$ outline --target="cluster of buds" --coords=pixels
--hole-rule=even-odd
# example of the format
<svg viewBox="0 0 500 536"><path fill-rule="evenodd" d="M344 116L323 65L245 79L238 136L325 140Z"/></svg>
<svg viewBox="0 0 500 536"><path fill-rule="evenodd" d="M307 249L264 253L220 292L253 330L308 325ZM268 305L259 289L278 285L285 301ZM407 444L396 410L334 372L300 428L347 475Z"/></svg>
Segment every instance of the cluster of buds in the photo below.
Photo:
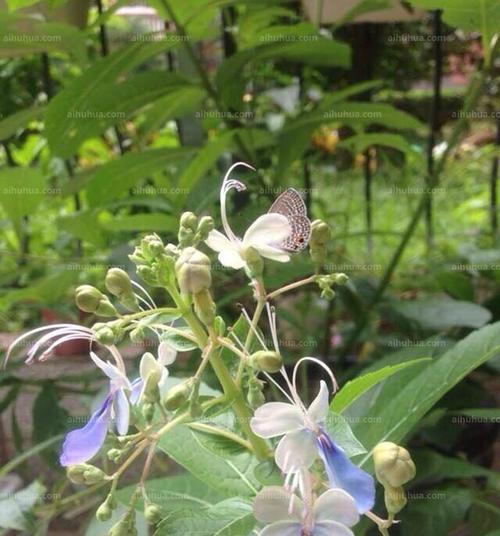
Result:
<svg viewBox="0 0 500 536"><path fill-rule="evenodd" d="M335 274L316 275L315 278L316 282L321 290L321 297L327 299L333 299L335 296L335 292L330 288L334 285L342 285L346 284L348 280L348 276L343 273L333 273Z"/></svg>
<svg viewBox="0 0 500 536"><path fill-rule="evenodd" d="M137 298L134 293L131 280L128 274L123 270L119 268L112 268L108 270L105 279L105 285L107 290L118 299L121 304L128 309L134 311L139 311L139 306Z"/></svg>
<svg viewBox="0 0 500 536"><path fill-rule="evenodd" d="M207 239L208 235L214 228L214 223L213 218L209 216L205 216L199 219L193 212L186 212L181 215L178 237L179 248L192 247L196 247L199 243L204 241Z"/></svg>
<svg viewBox="0 0 500 536"><path fill-rule="evenodd" d="M179 287L182 295L187 296L192 295L196 314L205 325L211 326L215 319L216 308L209 289L212 283L210 259L205 254L190 245L189 247L184 248L175 265L175 271Z"/></svg>
<svg viewBox="0 0 500 536"><path fill-rule="evenodd" d="M376 477L379 482L384 488L384 497L387 510L391 519L402 510L407 504L407 500L403 486L408 482L415 477L416 471L415 465L408 451L404 448L391 442L383 442L374 447L373 456Z"/></svg>
<svg viewBox="0 0 500 536"><path fill-rule="evenodd" d="M173 281L173 271L175 260L179 253L177 248L172 244L164 245L160 237L157 234L148 235L142 239L140 245L136 247L132 255L129 256L130 260L136 264L138 275L148 284L152 286L163 286L167 287L171 285Z"/></svg>
<svg viewBox="0 0 500 536"><path fill-rule="evenodd" d="M82 311L104 317L112 317L117 315L117 311L107 296L98 289L90 285L80 285L75 292L75 299L77 307Z"/></svg>
<svg viewBox="0 0 500 536"><path fill-rule="evenodd" d="M120 325L120 321L111 321L107 323L97 323L92 326L92 330L94 331L96 340L101 344L107 346L114 345L122 339L124 335L124 331Z"/></svg>
<svg viewBox="0 0 500 536"><path fill-rule="evenodd" d="M309 242L310 255L313 262L318 269L325 264L327 256L327 248L331 235L331 230L327 223L319 219L312 222L311 227L311 234Z"/></svg>
<svg viewBox="0 0 500 536"><path fill-rule="evenodd" d="M100 469L90 464L82 463L83 464L73 465L68 467L67 472L67 476L73 483L77 484L81 484L90 485L99 483L105 480L107 477L106 473Z"/></svg>

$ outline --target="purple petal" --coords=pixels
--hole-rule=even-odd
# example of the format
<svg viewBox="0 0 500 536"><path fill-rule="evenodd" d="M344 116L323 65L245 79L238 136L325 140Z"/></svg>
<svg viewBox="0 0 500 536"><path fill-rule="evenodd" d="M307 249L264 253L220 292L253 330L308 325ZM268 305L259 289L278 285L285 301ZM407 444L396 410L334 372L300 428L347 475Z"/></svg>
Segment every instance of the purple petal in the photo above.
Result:
<svg viewBox="0 0 500 536"><path fill-rule="evenodd" d="M142 391L143 385L143 380L139 377L133 381L131 385L132 387L131 392L129 396L130 403L134 405L138 402Z"/></svg>
<svg viewBox="0 0 500 536"><path fill-rule="evenodd" d="M62 453L60 457L60 462L62 466L69 466L85 462L92 458L99 450L104 442L108 430L111 414L112 400L112 396L107 396L103 403L92 415L86 425L82 428L72 431L67 434L62 447Z"/></svg>
<svg viewBox="0 0 500 536"><path fill-rule="evenodd" d="M323 429L320 434L316 439L319 454L323 461L329 478L331 487L344 489L355 501L359 512L364 513L368 511L373 507L375 499L375 487L373 477L352 463L341 448L334 443L326 432Z"/></svg>

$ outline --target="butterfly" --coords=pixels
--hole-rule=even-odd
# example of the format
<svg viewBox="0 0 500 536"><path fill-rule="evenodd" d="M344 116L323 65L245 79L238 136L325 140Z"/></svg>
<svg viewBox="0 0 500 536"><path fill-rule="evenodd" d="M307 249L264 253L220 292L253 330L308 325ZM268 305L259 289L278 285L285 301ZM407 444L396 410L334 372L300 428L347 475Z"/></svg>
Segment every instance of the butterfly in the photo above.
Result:
<svg viewBox="0 0 500 536"><path fill-rule="evenodd" d="M279 247L290 252L300 252L307 246L311 232L311 223L307 216L307 208L300 194L293 188L289 188L280 194L269 209L268 213L277 213L286 217L292 229L291 233L283 242L279 244Z"/></svg>

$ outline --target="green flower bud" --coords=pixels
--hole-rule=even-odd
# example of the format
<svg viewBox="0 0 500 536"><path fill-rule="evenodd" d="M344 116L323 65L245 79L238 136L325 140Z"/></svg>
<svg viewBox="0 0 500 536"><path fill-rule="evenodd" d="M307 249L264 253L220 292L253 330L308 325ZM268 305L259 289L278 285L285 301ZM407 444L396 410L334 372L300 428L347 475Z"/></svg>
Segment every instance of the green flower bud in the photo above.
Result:
<svg viewBox="0 0 500 536"><path fill-rule="evenodd" d="M100 469L96 467L89 464L79 464L67 467L67 475L70 480L75 483L80 484L85 484L89 485L101 482L106 479L107 475Z"/></svg>
<svg viewBox="0 0 500 536"><path fill-rule="evenodd" d="M129 510L124 514L116 524L112 527L108 533L108 536L137 536L137 530L135 524L135 513L133 510Z"/></svg>
<svg viewBox="0 0 500 536"><path fill-rule="evenodd" d="M130 335L130 340L135 343L139 343L143 342L147 335L147 332L145 327L143 326L139 326L130 331L129 337Z"/></svg>
<svg viewBox="0 0 500 536"><path fill-rule="evenodd" d="M142 405L142 412L144 419L148 422L149 422L153 419L155 410L155 404L150 402L144 402Z"/></svg>
<svg viewBox="0 0 500 536"><path fill-rule="evenodd" d="M177 409L188 400L191 394L193 386L192 381L188 380L174 386L167 391L162 400L163 407L169 411L174 411Z"/></svg>
<svg viewBox="0 0 500 536"><path fill-rule="evenodd" d="M264 382L254 377L252 377L249 382L248 387L247 401L250 406L254 409L259 407L265 403L265 396L263 392Z"/></svg>
<svg viewBox="0 0 500 536"><path fill-rule="evenodd" d="M184 227L192 230L195 231L197 227L198 223L198 219L196 215L192 212L185 212L181 215L180 222L180 227Z"/></svg>
<svg viewBox="0 0 500 536"><path fill-rule="evenodd" d="M327 245L331 234L329 226L321 220L315 220L311 226L311 238L310 236L309 246L311 258L316 265L321 265L325 263L327 255Z"/></svg>
<svg viewBox="0 0 500 536"><path fill-rule="evenodd" d="M203 323L207 326L212 326L215 319L216 306L208 289L205 289L193 295L194 304L194 308L197 315Z"/></svg>
<svg viewBox="0 0 500 536"><path fill-rule="evenodd" d="M335 283L338 285L343 285L347 283L349 279L349 278L346 274L342 273L339 273L335 275Z"/></svg>
<svg viewBox="0 0 500 536"><path fill-rule="evenodd" d="M408 451L404 448L390 442L381 442L373 449L373 458L377 480L384 486L389 486L393 488L397 488L406 484L409 480L413 479L416 473L416 467Z"/></svg>
<svg viewBox="0 0 500 536"><path fill-rule="evenodd" d="M119 299L122 304L129 309L134 311L139 309L138 301L134 294L132 284L129 275L123 270L119 268L112 268L108 270L105 279L105 285L108 291Z"/></svg>
<svg viewBox="0 0 500 536"><path fill-rule="evenodd" d="M405 492L402 486L398 487L384 486L384 499L387 511L390 516L394 516L400 512L407 504L407 500Z"/></svg>
<svg viewBox="0 0 500 536"><path fill-rule="evenodd" d="M161 254L163 255L158 256L157 261L153 265L153 270L156 275L156 279L159 285L168 286L173 282L172 279L175 267L175 258L166 254Z"/></svg>
<svg viewBox="0 0 500 536"><path fill-rule="evenodd" d="M241 253L246 263L245 267L245 271L248 277L252 279L259 278L263 273L264 266L264 262L257 250L252 247L248 247L243 251Z"/></svg>
<svg viewBox="0 0 500 536"><path fill-rule="evenodd" d="M120 449L112 448L107 452L107 456L110 461L113 461L113 463L118 463L120 460L124 452Z"/></svg>
<svg viewBox="0 0 500 536"><path fill-rule="evenodd" d="M153 270L148 266L142 265L137 267L137 274L148 284L152 286L156 286L158 285L158 281L156 276Z"/></svg>
<svg viewBox="0 0 500 536"><path fill-rule="evenodd" d="M175 265L175 270L180 289L183 294L191 293L196 294L210 287L211 281L210 260L205 254L192 247L187 247L181 254Z"/></svg>
<svg viewBox="0 0 500 536"><path fill-rule="evenodd" d="M280 354L274 351L261 350L252 354L249 359L249 362L252 367L262 371L270 373L274 373L278 372L281 368L283 363L282 358Z"/></svg>
<svg viewBox="0 0 500 536"><path fill-rule="evenodd" d="M153 525L159 522L161 518L162 514L161 509L156 505L152 504L148 504L145 508L144 513L145 518L148 523Z"/></svg>
<svg viewBox="0 0 500 536"><path fill-rule="evenodd" d="M146 260L152 260L164 251L164 245L160 237L155 234L151 234L153 235L148 235L141 240L141 248L142 254Z"/></svg>
<svg viewBox="0 0 500 536"><path fill-rule="evenodd" d="M82 285L77 288L75 292L75 300L77 305L80 310L90 313L93 313L99 316L115 316L117 313L115 308L106 296L96 288L90 285Z"/></svg>
<svg viewBox="0 0 500 536"><path fill-rule="evenodd" d="M215 225L212 217L208 216L204 216L199 221L196 233L196 241L198 242L205 241L208 237L209 233L215 228Z"/></svg>
<svg viewBox="0 0 500 536"><path fill-rule="evenodd" d="M99 507L96 512L96 519L101 522L102 522L106 521L110 519L112 515L112 510L106 501L99 506Z"/></svg>
<svg viewBox="0 0 500 536"><path fill-rule="evenodd" d="M109 324L101 323L95 323L92 328L95 333L95 338L100 344L109 346L114 344L120 340L123 335L122 331L117 328L113 327Z"/></svg>

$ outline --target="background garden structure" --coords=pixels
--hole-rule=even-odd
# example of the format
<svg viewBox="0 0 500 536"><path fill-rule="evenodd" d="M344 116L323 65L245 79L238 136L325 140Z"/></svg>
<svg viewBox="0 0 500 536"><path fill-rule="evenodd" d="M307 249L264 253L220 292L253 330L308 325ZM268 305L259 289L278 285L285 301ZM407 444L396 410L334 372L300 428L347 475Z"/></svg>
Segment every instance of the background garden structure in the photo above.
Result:
<svg viewBox="0 0 500 536"><path fill-rule="evenodd" d="M500 27L500 3L496 0L302 0L152 0L145 2L102 0L4 0L0 2L0 342L2 354L18 334L36 326L65 321L91 325L95 319L77 311L72 294L76 285L100 283L111 265L132 272L128 255L144 233L156 232L167 242L176 238L179 216L186 210L216 216L222 175L232 163L242 159L258 171L244 174L248 190L232 198L231 224L241 232L290 185L303 194L311 220L322 218L333 228L326 269L346 273L351 280L328 302L308 287L280 301L280 341L289 366L303 355L314 355L332 367L341 385L357 374L424 356L436 360L475 330L488 330L475 348L466 347L464 377L405 435L419 471L408 490L408 504L394 533L403 536L492 536L500 534L498 411L500 348L500 260L497 193L500 134L498 31ZM53 360L27 368L19 357L0 373L0 524L2 534L102 535L107 529L92 518L102 498L95 494L80 500L63 500L74 492L56 458L64 432L81 425L105 383L89 362L86 345L75 341L59 347ZM222 311L238 314L237 303L253 308L244 277L214 264L214 279L223 293L215 297ZM381 409L371 402L378 385L346 416L359 440L369 442ZM267 288L274 288L312 272L307 254L288 264L266 263ZM382 384L386 398L412 389L413 366ZM184 473L166 456L156 459L153 475L158 480ZM188 377L196 364L196 357L185 351L172 368L176 377ZM154 340L121 348L131 368L145 349L156 350ZM304 368L300 388L310 400L318 377ZM488 336L498 345L478 369L474 364ZM218 499L204 485L197 493L209 501ZM138 513L140 534L148 532ZM362 525L356 534L375 534ZM150 484L161 495L161 480Z"/></svg>

